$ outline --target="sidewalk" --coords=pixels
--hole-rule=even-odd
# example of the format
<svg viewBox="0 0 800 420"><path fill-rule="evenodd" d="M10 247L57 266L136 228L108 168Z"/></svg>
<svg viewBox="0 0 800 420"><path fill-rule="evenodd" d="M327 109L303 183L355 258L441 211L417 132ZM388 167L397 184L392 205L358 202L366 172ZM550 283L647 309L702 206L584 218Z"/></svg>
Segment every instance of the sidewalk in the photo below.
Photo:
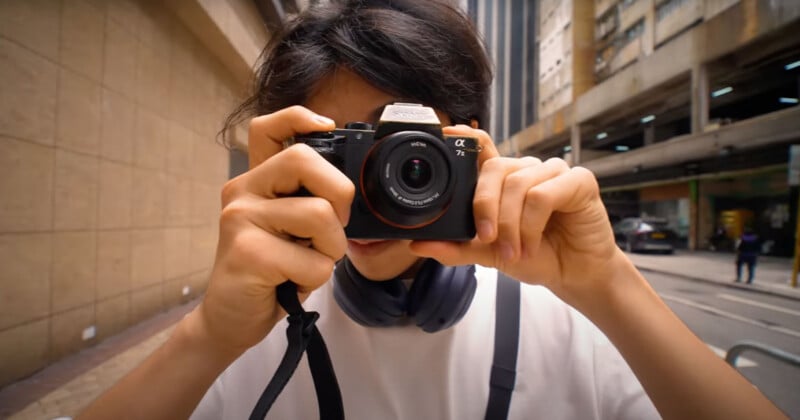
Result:
<svg viewBox="0 0 800 420"><path fill-rule="evenodd" d="M663 255L628 253L629 257L642 272L655 272L677 276L692 280L715 284L723 286L780 296L787 298L800 300L800 288L792 288L790 283L793 263L792 258L786 258L765 256L759 257L755 272L753 284L735 283L736 274L735 257L732 253L701 251L684 251L680 250L671 255ZM747 268L743 267L742 280L746 280Z"/></svg>
<svg viewBox="0 0 800 420"><path fill-rule="evenodd" d="M181 318L199 303L199 298L195 300L156 315L94 346L67 357L55 363L27 378L0 389L0 419L23 420L46 420L74 416L84 407L145 359L150 353L166 341L174 326Z"/></svg>
<svg viewBox="0 0 800 420"><path fill-rule="evenodd" d="M74 416L82 408L129 371L166 340L178 320L196 305L195 301L156 316L96 346L69 357L24 380L0 390L0 419L8 417L13 420L44 419L53 419L63 416ZM632 261L646 276L648 272L657 272L718 285L786 297L800 301L800 290L791 288L789 282L792 269L792 260L787 258L761 257L757 266L754 284L735 283L734 255L722 253L679 251L671 255L628 254Z"/></svg>

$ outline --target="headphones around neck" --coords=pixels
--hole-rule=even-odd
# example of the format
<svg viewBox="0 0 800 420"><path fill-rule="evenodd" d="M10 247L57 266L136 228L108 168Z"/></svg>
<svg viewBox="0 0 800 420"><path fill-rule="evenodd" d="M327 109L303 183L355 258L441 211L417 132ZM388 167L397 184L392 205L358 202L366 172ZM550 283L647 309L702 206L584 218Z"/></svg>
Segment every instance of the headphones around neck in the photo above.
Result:
<svg viewBox="0 0 800 420"><path fill-rule="evenodd" d="M362 276L346 256L337 265L334 271L334 296L341 309L352 319L361 325L383 327L397 325L410 317L418 327L430 333L449 328L463 317L470 305L475 293L477 284L474 265L447 267L432 259L427 259L422 265L409 290L400 278L383 281L372 281Z"/></svg>

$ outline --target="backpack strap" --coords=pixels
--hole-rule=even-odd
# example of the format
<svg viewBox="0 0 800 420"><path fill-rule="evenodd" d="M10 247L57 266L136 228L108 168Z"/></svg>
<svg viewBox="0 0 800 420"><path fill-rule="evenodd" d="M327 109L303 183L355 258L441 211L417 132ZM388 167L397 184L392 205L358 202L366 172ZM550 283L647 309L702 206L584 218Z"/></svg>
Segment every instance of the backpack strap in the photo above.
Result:
<svg viewBox="0 0 800 420"><path fill-rule="evenodd" d="M495 318L495 332L494 353L490 381L490 392L485 419L490 420L507 419L512 393L515 385L517 356L519 344L520 303L520 282L498 271Z"/></svg>

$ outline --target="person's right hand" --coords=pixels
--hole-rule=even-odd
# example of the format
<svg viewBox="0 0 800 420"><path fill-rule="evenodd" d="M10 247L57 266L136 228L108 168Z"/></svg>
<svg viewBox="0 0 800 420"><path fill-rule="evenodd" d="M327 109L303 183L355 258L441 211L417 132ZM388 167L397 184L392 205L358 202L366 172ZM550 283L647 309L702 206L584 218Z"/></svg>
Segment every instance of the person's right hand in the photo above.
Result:
<svg viewBox="0 0 800 420"><path fill-rule="evenodd" d="M261 341L285 313L276 302L276 287L289 279L297 284L302 299L329 279L336 261L344 255L347 245L344 228L348 220L355 187L347 177L308 146L299 144L283 149L283 141L298 134L335 129L334 121L315 114L304 107L295 106L251 119L249 135L250 170L228 182L223 188L219 238L215 262L206 296L194 315L200 317L203 333L217 346L241 352ZM306 188L313 196L293 196L301 186Z"/></svg>

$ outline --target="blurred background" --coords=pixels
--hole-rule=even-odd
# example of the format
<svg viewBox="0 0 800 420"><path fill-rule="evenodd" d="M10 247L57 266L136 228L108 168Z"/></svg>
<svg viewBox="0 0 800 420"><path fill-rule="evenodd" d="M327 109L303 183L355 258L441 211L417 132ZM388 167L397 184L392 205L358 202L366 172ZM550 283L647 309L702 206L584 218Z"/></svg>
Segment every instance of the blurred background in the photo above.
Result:
<svg viewBox="0 0 800 420"><path fill-rule="evenodd" d="M591 169L598 176L611 221L644 215L663 219L678 236L678 248L732 250L734 241L748 224L761 235L767 255L793 256L797 206L797 189L789 187L787 167L791 142L798 139L798 102L800 70L800 1L668 0L543 1L531 2L510 0L489 6L480 1L469 1L469 10L483 32L498 68L494 94L493 135L506 155L558 156ZM502 7L516 11L505 14Z"/></svg>
<svg viewBox="0 0 800 420"><path fill-rule="evenodd" d="M245 97L260 51L279 24L315 2L304 0L0 0L0 417L43 418L72 415L164 338L173 322L193 307L205 289L216 246L220 188L227 179L246 170L246 134L240 129L233 134L231 151L220 144L217 135L227 114ZM800 177L800 108L800 0L453 0L479 28L495 66L489 130L503 155L561 158L594 171L619 243L681 317L720 354L743 339L755 339L776 349L800 354L800 333L794 329L800 316L800 296L792 284ZM798 369L752 355L747 376L792 416L800 416ZM762 257L753 287L732 289L736 243L746 229L758 235Z"/></svg>

